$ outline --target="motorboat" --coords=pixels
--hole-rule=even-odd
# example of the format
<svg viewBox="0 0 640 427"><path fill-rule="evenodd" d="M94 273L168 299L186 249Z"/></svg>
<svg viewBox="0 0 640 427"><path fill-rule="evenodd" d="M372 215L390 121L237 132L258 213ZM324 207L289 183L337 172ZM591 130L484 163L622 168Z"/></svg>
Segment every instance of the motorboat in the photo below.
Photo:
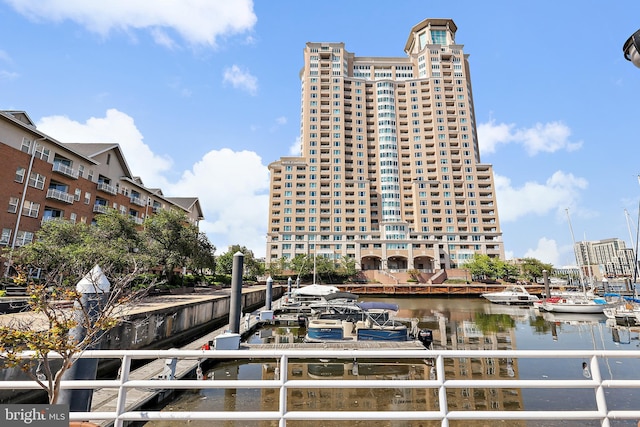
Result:
<svg viewBox="0 0 640 427"><path fill-rule="evenodd" d="M640 325L640 299L628 297L624 297L623 301L618 304L612 305L604 309L603 312L607 318L615 320L616 325L625 326L636 326Z"/></svg>
<svg viewBox="0 0 640 427"><path fill-rule="evenodd" d="M409 340L408 326L398 321L391 320L381 323L374 322L370 317L364 321L360 320L353 322L348 320L332 319L310 319L307 326L307 335L304 340L307 342L332 342L355 341L387 341L400 342Z"/></svg>
<svg viewBox="0 0 640 427"><path fill-rule="evenodd" d="M398 308L397 304L392 304L381 302L360 302L345 306L335 304L315 317L308 320L305 341L310 342L368 341L408 341L410 337L408 325L391 318L390 312L397 312ZM330 297L328 302L335 301Z"/></svg>
<svg viewBox="0 0 640 427"><path fill-rule="evenodd" d="M334 314L334 318L344 318L345 320L350 316L363 310L357 304L358 295L347 292L334 292L323 296L320 301L310 303L311 316L316 317L323 315L329 316Z"/></svg>
<svg viewBox="0 0 640 427"><path fill-rule="evenodd" d="M285 295L281 304L281 308L283 311L294 312L311 312L311 304L320 303L325 301L324 297L331 294L340 292L339 288L334 286L317 284L313 284L294 289Z"/></svg>
<svg viewBox="0 0 640 427"><path fill-rule="evenodd" d="M511 305L529 305L539 300L538 296L531 294L521 285L510 285L501 291L484 293L480 295L493 303Z"/></svg>

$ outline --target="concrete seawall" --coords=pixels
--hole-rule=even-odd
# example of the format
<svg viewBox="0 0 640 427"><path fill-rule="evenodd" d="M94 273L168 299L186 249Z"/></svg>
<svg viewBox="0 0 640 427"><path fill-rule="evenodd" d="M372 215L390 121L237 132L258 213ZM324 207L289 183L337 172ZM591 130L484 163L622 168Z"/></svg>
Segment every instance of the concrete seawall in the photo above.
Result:
<svg viewBox="0 0 640 427"><path fill-rule="evenodd" d="M110 350L127 349L166 349L175 347L194 339L228 323L230 300L230 289L223 289L210 294L169 295L152 297L136 302L135 307L126 311L123 322L105 334L100 349ZM242 304L243 312L250 312L264 305L266 300L266 286L254 286L242 289ZM42 392L7 390L0 393L0 403L34 402ZM0 315L0 324L7 324L12 320L37 321L35 313L30 312ZM27 379L27 375L16 368L0 369L0 381ZM282 286L273 286L273 300L281 297L286 288ZM102 366L101 371L106 367Z"/></svg>

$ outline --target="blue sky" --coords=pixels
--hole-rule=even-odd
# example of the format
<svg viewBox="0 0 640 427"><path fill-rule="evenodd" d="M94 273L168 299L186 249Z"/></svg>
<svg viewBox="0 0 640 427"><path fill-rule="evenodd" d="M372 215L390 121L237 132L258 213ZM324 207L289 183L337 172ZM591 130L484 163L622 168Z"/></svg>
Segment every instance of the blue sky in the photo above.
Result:
<svg viewBox="0 0 640 427"><path fill-rule="evenodd" d="M307 41L345 42L347 50L359 56L401 56L411 27L426 18L452 18L458 26L456 40L469 55L482 162L493 164L503 237L508 258L530 256L561 266L575 263L566 208L577 240L621 238L634 248L639 199L640 71L622 57L622 43L640 27L640 2L634 1L492 1L425 2L327 1L310 3L302 1L199 0L96 2L81 0L0 0L0 109L25 109L41 130L64 142L117 142L122 146L132 171L151 187L161 186L168 195L200 197L207 219L200 225L222 254L232 244L241 244L264 257L268 204L268 164L298 147L300 111L300 83L298 74L303 64L303 49Z"/></svg>

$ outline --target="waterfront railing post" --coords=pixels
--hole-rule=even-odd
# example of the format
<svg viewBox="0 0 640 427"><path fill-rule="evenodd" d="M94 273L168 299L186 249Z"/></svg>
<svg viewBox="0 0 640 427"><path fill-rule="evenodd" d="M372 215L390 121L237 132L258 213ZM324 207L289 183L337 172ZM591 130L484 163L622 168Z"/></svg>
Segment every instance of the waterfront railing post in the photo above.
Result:
<svg viewBox="0 0 640 427"><path fill-rule="evenodd" d="M273 280L271 276L269 276L266 281L266 295L265 308L268 312L272 309L273 289Z"/></svg>
<svg viewBox="0 0 640 427"><path fill-rule="evenodd" d="M229 322L230 332L238 334L240 333L240 323L241 315L242 293L243 265L244 255L241 251L234 253L232 269L232 282L230 302Z"/></svg>
<svg viewBox="0 0 640 427"><path fill-rule="evenodd" d="M549 279L548 275L548 271L546 269L542 271L543 277L544 286L545 290L545 298L549 298L551 297L550 290Z"/></svg>
<svg viewBox="0 0 640 427"><path fill-rule="evenodd" d="M72 338L81 343L85 338L87 333L85 321L89 327L93 325L108 300L110 291L110 283L99 266L96 266L76 284L76 289L81 295L80 302L76 301L74 308L77 325L71 332ZM89 412L91 408L93 389L62 389L58 403L69 405L70 411L77 412ZM63 379L78 380L96 380L98 359L92 358L81 358L74 363L68 371L64 373ZM86 350L96 350L100 348L100 343L97 339L87 346Z"/></svg>

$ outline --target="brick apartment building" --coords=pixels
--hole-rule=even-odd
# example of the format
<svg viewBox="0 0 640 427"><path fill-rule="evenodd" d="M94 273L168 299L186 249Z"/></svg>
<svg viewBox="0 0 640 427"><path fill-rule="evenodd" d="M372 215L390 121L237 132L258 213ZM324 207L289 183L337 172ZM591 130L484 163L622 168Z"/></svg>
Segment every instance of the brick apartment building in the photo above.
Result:
<svg viewBox="0 0 640 427"><path fill-rule="evenodd" d="M155 213L160 209L178 209L185 212L190 220L196 225L204 217L197 197L166 197L160 189L146 187L140 178L132 175L118 143L63 143L37 130L25 111L0 111L0 246L14 248L31 242L43 222L50 219L59 218L90 224L97 215L112 207L141 225L146 217ZM3 261L0 270L3 274L6 267Z"/></svg>

